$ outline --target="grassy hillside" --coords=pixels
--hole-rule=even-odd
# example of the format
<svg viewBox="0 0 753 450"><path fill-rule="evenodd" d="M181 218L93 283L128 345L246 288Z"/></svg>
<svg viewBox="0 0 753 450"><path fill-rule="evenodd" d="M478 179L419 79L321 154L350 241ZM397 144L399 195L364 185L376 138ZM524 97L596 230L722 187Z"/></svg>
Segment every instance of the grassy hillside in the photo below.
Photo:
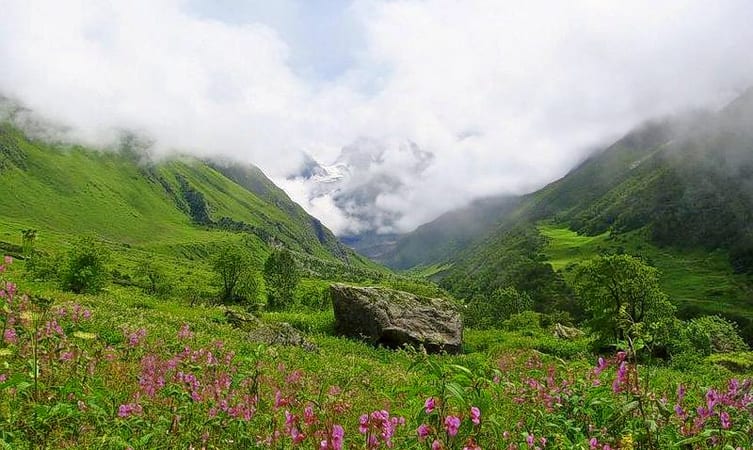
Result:
<svg viewBox="0 0 753 450"><path fill-rule="evenodd" d="M275 241L299 253L356 266L378 270L378 266L359 256L338 242L328 230L294 203L256 168L249 167L242 184L227 177L214 166L189 158L175 159L155 164L142 163L139 155L133 152L100 152L78 147L63 147L31 139L8 123L0 126L0 221L8 229L35 228L51 233L93 234L102 239L181 255L187 246L196 246L225 239L225 231L240 232L254 236L259 252ZM264 193L248 189L255 185L266 186Z"/></svg>

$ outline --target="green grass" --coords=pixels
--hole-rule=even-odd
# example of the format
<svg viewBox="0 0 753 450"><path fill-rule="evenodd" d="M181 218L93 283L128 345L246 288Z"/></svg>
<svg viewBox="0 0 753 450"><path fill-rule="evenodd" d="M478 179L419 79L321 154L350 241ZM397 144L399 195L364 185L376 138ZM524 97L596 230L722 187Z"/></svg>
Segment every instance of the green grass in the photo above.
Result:
<svg viewBox="0 0 753 450"><path fill-rule="evenodd" d="M663 289L678 307L705 314L721 314L753 318L750 301L753 296L748 277L734 273L730 265L727 253L721 250L710 252L699 250L683 250L671 248L660 248L649 243L644 237L641 231L637 231L613 236L608 232L595 236L580 235L564 226L542 221L537 227L540 233L548 239L544 252L555 270L561 270L568 277L571 265L579 263L605 252L623 251L629 254L643 257L650 264L658 268L661 273L660 283Z"/></svg>

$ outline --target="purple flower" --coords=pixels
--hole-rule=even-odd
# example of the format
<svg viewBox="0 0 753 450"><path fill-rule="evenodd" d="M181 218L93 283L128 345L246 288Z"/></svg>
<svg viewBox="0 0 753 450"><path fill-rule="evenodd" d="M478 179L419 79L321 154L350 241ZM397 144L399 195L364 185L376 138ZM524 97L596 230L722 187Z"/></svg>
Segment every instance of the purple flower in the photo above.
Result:
<svg viewBox="0 0 753 450"><path fill-rule="evenodd" d="M425 411L428 415L434 411L436 404L435 406L435 401L433 397L430 397L426 399L425 404Z"/></svg>
<svg viewBox="0 0 753 450"><path fill-rule="evenodd" d="M344 430L341 425L337 424L333 426L331 437L332 446L334 450L342 450L343 444Z"/></svg>
<svg viewBox="0 0 753 450"><path fill-rule="evenodd" d="M416 431L420 441L424 441L429 435L430 433L430 429L429 425L425 424L421 424L417 429Z"/></svg>
<svg viewBox="0 0 753 450"><path fill-rule="evenodd" d="M6 328L3 338L4 341L9 344L13 344L17 343L17 335L15 329L11 328L7 329Z"/></svg>
<svg viewBox="0 0 753 450"><path fill-rule="evenodd" d="M721 427L724 429L729 429L731 425L730 418L729 414L725 411L720 414L720 419Z"/></svg>
<svg viewBox="0 0 753 450"><path fill-rule="evenodd" d="M447 416L444 422L445 428L449 436L453 437L457 434L460 424L460 418L453 416Z"/></svg>
<svg viewBox="0 0 753 450"><path fill-rule="evenodd" d="M472 406L470 410L470 414L471 420L475 425L479 425L480 421L481 413L478 407L474 406Z"/></svg>

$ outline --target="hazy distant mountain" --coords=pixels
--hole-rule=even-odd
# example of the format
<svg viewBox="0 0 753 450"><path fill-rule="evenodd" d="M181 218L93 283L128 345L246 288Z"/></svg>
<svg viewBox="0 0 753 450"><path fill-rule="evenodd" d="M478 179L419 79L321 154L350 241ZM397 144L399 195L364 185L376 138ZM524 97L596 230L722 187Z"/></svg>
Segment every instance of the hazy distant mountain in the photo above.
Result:
<svg viewBox="0 0 753 450"><path fill-rule="evenodd" d="M323 197L329 197L334 205L347 217L353 228L366 235L380 233L393 229L400 216L394 212L381 206L377 200L382 195L398 195L406 188L406 179L420 176L430 166L434 157L432 153L422 150L413 142L387 143L370 139L360 139L352 144L342 148L337 158L330 164L325 164L306 155L300 168L287 178L302 182L306 187L310 201Z"/></svg>
<svg viewBox="0 0 753 450"><path fill-rule="evenodd" d="M352 247L362 254L395 269L406 269L418 266L427 266L444 263L450 260L459 252L467 248L476 240L491 232L517 204L518 199L510 196L500 196L475 200L469 205L446 213L429 223L422 225L412 232L404 234L381 234L373 233L342 237L343 242Z"/></svg>

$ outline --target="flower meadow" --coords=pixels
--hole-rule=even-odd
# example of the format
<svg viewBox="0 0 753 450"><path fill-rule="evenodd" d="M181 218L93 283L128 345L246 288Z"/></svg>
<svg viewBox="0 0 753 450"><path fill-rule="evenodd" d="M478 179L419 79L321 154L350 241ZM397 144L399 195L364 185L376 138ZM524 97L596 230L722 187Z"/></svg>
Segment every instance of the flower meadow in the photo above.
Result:
<svg viewBox="0 0 753 450"><path fill-rule="evenodd" d="M2 342L0 349L0 444L5 448L114 448L127 449L182 448L203 449L248 448L341 450L346 449L534 449L557 448L597 449L680 448L753 449L753 379L717 376L711 380L652 369L627 352L566 362L524 347L457 357L426 355L420 352L373 349L333 336L312 336L323 344L320 353L252 344L226 325L185 316L166 320L150 309L127 307L118 309L95 297L45 297L23 293L7 273L13 260L6 258L0 269L5 276L0 282Z"/></svg>

